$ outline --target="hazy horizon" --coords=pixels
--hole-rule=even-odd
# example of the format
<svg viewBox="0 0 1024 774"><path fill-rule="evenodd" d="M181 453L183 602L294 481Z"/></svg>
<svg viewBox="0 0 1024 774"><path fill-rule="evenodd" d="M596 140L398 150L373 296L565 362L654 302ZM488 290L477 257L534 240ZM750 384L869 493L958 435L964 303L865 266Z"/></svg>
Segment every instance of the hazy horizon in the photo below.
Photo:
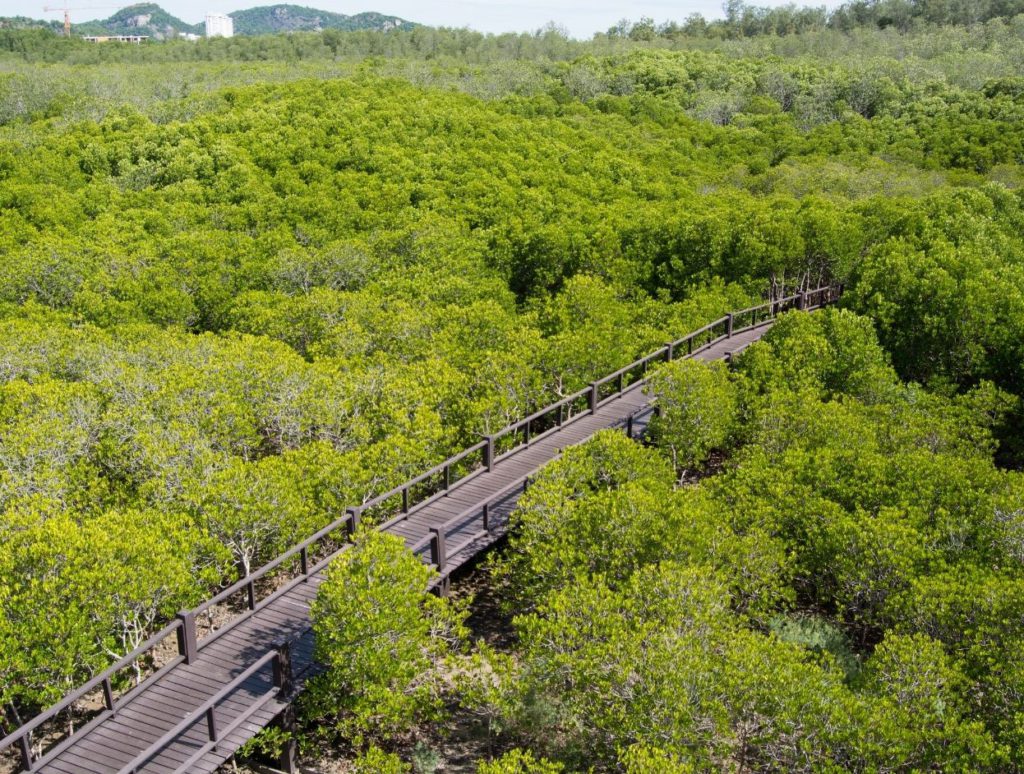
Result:
<svg viewBox="0 0 1024 774"><path fill-rule="evenodd" d="M292 4L348 15L372 11L431 26L468 27L484 32L532 32L550 23L566 28L573 37L586 39L613 26L623 18L635 21L647 16L660 23L671 20L682 21L691 14L699 13L708 18L721 18L723 13L721 0L693 0L689 2L603 2L584 4L562 0L546 2L499 2L492 0L441 0L428 5L410 0L362 0L358 3L335 0L301 0ZM201 22L207 12L227 13L248 8L272 5L277 3L254 0L153 0L166 11L188 23ZM0 0L0 15L52 19L62 19L62 11L43 12L43 3L24 0ZM105 5L99 0L99 4L77 11L71 6L73 24L107 18L119 9L135 3ZM810 2L805 5L833 8L840 4L840 0ZM784 0L758 0L757 5L778 6L790 4Z"/></svg>

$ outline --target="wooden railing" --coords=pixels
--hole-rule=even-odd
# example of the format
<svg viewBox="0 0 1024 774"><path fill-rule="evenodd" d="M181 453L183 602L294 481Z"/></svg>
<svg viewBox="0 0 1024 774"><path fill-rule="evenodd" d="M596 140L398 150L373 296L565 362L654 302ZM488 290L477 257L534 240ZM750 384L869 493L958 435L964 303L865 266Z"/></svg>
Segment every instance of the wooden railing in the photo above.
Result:
<svg viewBox="0 0 1024 774"><path fill-rule="evenodd" d="M98 688L103 693L103 709L78 731L84 732L107 717L167 671L184 662L192 663L204 647L324 568L345 548L345 539L355 533L368 510L383 511L384 518L374 519L377 529L385 530L408 518L410 514L445 495L450 489L492 469L498 461L540 440L582 416L588 415L644 380L653 364L689 357L738 334L766 324L790 309L812 310L835 302L842 295L842 285L831 285L796 294L729 314L672 342L489 436L427 471L367 501L347 509L344 515L193 609L182 612L162 630L94 678L0 740L0 751L18 745L23 771L31 771L66 748L74 739L70 736L37 758L32 751L32 733ZM483 529L489 528L489 507L517 488L529 485L526 476L482 504L469 508L412 547L443 573L448 559L482 536L482 530L450 547L447 540L460 520L479 519ZM119 674L148 656L171 636L177 637L178 655L123 695L115 696L114 685ZM244 594L245 611L201 640L197 636L196 618L217 605ZM257 599L257 582L289 562L298 562L297 575L264 598ZM393 501L393 515L386 507Z"/></svg>
<svg viewBox="0 0 1024 774"><path fill-rule="evenodd" d="M217 745L220 740L230 734L256 712L275 698L286 698L292 689L292 679L289 646L285 643L269 651L235 678L199 707L121 768L117 774L134 774L182 734L198 723L205 720L207 736L207 741L196 749L188 759L173 769L172 774L182 774ZM272 674L269 688L258 696L247 700L247 706L240 714L233 716L230 722L222 728L217 722L217 706L265 668L271 664Z"/></svg>

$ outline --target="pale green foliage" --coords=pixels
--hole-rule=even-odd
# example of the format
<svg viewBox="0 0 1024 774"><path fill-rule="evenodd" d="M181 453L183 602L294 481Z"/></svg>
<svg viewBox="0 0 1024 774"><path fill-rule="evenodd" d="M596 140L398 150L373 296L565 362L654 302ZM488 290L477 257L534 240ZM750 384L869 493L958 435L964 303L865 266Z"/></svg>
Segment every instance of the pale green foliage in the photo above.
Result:
<svg viewBox="0 0 1024 774"><path fill-rule="evenodd" d="M531 752L516 749L488 762L480 762L477 767L477 774L560 774L564 769L561 764L541 758L535 758Z"/></svg>
<svg viewBox="0 0 1024 774"><path fill-rule="evenodd" d="M25 509L0 526L6 550L0 556L0 575L11 579L0 596L0 674L4 674L4 701L23 700L32 703L54 701L97 668L135 648L162 621L200 601L208 585L222 577L225 561L222 549L203 532L192 529L183 516L149 511L105 512L80 524L70 516Z"/></svg>
<svg viewBox="0 0 1024 774"><path fill-rule="evenodd" d="M352 763L355 774L406 774L412 771L412 765L403 762L398 755L386 752L376 746L370 746L366 751L356 756Z"/></svg>
<svg viewBox="0 0 1024 774"><path fill-rule="evenodd" d="M670 753L659 749L638 744L630 747L620 756L620 761L625 767L626 774L690 774L696 770L693 765Z"/></svg>
<svg viewBox="0 0 1024 774"><path fill-rule="evenodd" d="M793 313L783 315L764 339L738 357L740 371L762 388L784 386L798 392L808 391L822 397L844 394L853 396L867 403L874 403L890 397L896 386L896 377L887 361L887 356L879 344L869 319L855 315L845 310L828 309L812 315Z"/></svg>
<svg viewBox="0 0 1024 774"><path fill-rule="evenodd" d="M443 706L438 670L465 634L462 623L466 613L458 606L427 591L434 572L408 551L400 538L368 530L360 535L353 546L332 563L311 610L318 660L327 670L316 680L305 699L306 715L333 726L360 748L364 739L386 740L421 721L436 717Z"/></svg>
<svg viewBox="0 0 1024 774"><path fill-rule="evenodd" d="M658 369L651 377L648 390L657 402L659 413L651 422L651 434L656 443L669 450L676 468L694 468L703 466L712 450L726 450L736 430L740 408L741 388L731 377L727 367L720 362L708 363L692 360L676 360Z"/></svg>
<svg viewBox="0 0 1024 774"><path fill-rule="evenodd" d="M671 490L672 473L661 457L641 448L617 431L604 431L582 446L566 449L561 459L544 470L520 501L513 517L514 528L509 550L498 561L498 573L511 580L510 608L524 605L544 591L570 584L579 574L600 573L621 581L638 567L662 556L670 526L666 519L671 513L664 507Z"/></svg>

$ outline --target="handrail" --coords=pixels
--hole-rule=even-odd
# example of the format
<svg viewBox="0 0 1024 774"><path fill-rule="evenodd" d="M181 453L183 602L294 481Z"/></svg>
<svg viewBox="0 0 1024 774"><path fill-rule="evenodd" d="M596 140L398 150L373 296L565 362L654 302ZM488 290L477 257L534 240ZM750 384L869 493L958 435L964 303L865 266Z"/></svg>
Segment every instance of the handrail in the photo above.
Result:
<svg viewBox="0 0 1024 774"><path fill-rule="evenodd" d="M590 383L588 387L564 397L509 425L415 477L359 505L348 508L345 514L259 568L188 611L183 611L175 620L130 653L74 691L0 740L0 750L20 743L23 769L31 772L39 761L33 761L30 746L30 736L33 731L97 687L103 686L106 706L101 715L112 713L127 694L114 700L111 682L115 675L176 631L178 635L179 657L148 677L129 693L133 693L172 665L192 659L199 649L195 627L195 617L246 589L249 595L249 614L270 600L255 602L254 583L297 555L301 557L303 579L322 568L338 551L310 567L308 549L339 529L354 533L363 512L401 494L403 498L402 513L378 525L378 529L386 528L407 517L413 511L476 473L471 473L455 482L449 481L447 472L443 490L412 506L409 497L410 489L434 476L448 470L474 453L484 452L484 468L494 463L495 441L526 430L525 446L563 425L560 412L558 425L531 439L528 432L531 424L584 398L589 398L589 414L601 404L599 388L638 368L644 368L659 358L673 359L677 348L688 345L688 351L679 357L693 355L716 342L775 318L781 312L791 308L816 308L839 299L845 286L837 284L823 286L735 312L714 321L608 375ZM734 320L764 310L769 312L768 318L745 328L733 329ZM726 326L724 334L694 348L694 340L722 325ZM605 402L622 393L627 388L623 382ZM433 540L432 536L417 544L420 551ZM234 623L217 630L224 633ZM569 417L569 422L585 414ZM501 455L511 454L518 446Z"/></svg>
<svg viewBox="0 0 1024 774"><path fill-rule="evenodd" d="M245 682L270 663L274 663L273 687L250 705L247 716L259 709L271 696L287 692L291 679L289 665L288 645L284 644L269 651L157 740L152 743L119 770L117 774L133 774L139 767L149 761L182 733L205 717L208 722L210 741L216 743L221 735L217 731L214 713L216 706Z"/></svg>

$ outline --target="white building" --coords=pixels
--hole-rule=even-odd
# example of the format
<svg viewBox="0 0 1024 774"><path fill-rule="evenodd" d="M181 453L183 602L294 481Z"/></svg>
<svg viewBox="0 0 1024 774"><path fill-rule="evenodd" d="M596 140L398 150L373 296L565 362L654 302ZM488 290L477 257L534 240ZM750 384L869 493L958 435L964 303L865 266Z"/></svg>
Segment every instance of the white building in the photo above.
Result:
<svg viewBox="0 0 1024 774"><path fill-rule="evenodd" d="M205 19L205 29L207 38L218 37L233 37L233 19L229 16L225 14L215 13L207 13Z"/></svg>

